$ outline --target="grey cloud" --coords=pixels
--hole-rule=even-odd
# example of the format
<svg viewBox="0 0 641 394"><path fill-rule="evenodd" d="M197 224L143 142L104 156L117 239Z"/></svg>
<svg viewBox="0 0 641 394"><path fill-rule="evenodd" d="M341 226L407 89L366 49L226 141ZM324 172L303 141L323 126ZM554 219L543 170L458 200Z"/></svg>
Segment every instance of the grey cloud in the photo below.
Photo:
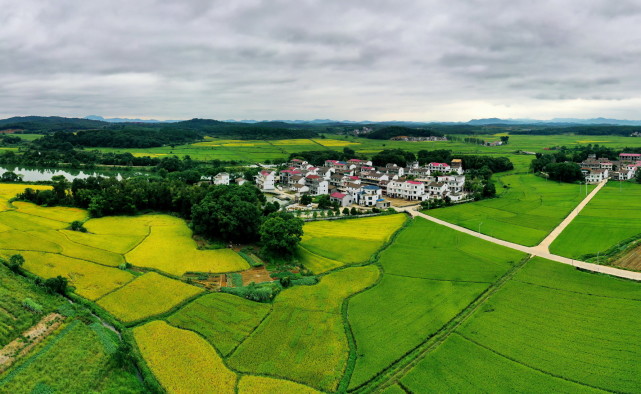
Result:
<svg viewBox="0 0 641 394"><path fill-rule="evenodd" d="M641 39L637 33L641 20L641 8L636 1L481 0L458 2L439 0L411 0L401 3L389 0L338 1L240 0L236 1L100 0L93 1L63 0L53 2L0 0L0 114L5 116L31 114L88 115L176 118L196 117L281 119L296 118L455 120L494 116L530 117L619 116L641 118L637 110L640 88ZM590 107L563 107L572 100L591 101Z"/></svg>

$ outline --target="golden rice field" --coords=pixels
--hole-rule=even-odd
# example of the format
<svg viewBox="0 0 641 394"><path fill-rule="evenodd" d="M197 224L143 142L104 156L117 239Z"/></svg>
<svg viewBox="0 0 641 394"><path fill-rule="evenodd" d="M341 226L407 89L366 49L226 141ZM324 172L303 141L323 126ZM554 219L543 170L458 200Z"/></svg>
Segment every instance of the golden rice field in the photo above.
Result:
<svg viewBox="0 0 641 394"><path fill-rule="evenodd" d="M148 237L134 249L126 254L127 261L137 266L154 268L171 274L180 276L187 272L203 272L220 273L240 271L250 268L248 263L233 251L228 249L210 250L198 250L196 242L192 238L192 232L182 219L164 215L151 215L155 217L161 216L160 221L151 221L151 231ZM141 216L142 221L146 216Z"/></svg>
<svg viewBox="0 0 641 394"><path fill-rule="evenodd" d="M238 394L275 394L286 393L309 394L315 394L320 392L307 386L297 383L291 381L259 376L244 375L240 380L238 384Z"/></svg>
<svg viewBox="0 0 641 394"><path fill-rule="evenodd" d="M88 215L87 211L78 208L68 207L42 207L29 202L16 201L12 205L17 208L19 212L31 215L67 223L70 223L74 221L82 221L87 219Z"/></svg>
<svg viewBox="0 0 641 394"><path fill-rule="evenodd" d="M62 229L68 227L69 223L62 222L45 218L40 216L36 216L22 213L14 210L8 210L0 213L0 222L14 229L24 231L28 231L32 230L37 231L45 229L56 230Z"/></svg>
<svg viewBox="0 0 641 394"><path fill-rule="evenodd" d="M333 139L312 139L313 142L321 145L327 147L343 147L353 145L359 145L359 143Z"/></svg>
<svg viewBox="0 0 641 394"><path fill-rule="evenodd" d="M136 278L125 286L105 296L97 301L98 304L123 322L133 322L166 312L177 305L203 291L199 288L161 275L154 272L149 272Z"/></svg>
<svg viewBox="0 0 641 394"><path fill-rule="evenodd" d="M20 251L25 259L24 268L28 271L43 278L48 278L55 277L59 275L68 279L71 286L75 287L76 293L90 300L95 300L104 295L122 286L133 279L133 275L128 272L120 270L116 268L107 267L82 260L72 258L58 254L29 251ZM0 252L5 257L15 253L15 251L5 251Z"/></svg>
<svg viewBox="0 0 641 394"><path fill-rule="evenodd" d="M147 364L161 385L170 393L205 393L209 392L224 393L235 393L236 374L228 369L211 345L197 334L193 332L173 327L162 321L155 321L133 329L134 337L139 349Z"/></svg>
<svg viewBox="0 0 641 394"><path fill-rule="evenodd" d="M31 188L35 190L42 190L51 189L51 186L39 185L24 185L20 184L0 183L0 211L2 211L10 208L9 200L14 197L18 194L23 192L27 187Z"/></svg>
<svg viewBox="0 0 641 394"><path fill-rule="evenodd" d="M305 224L301 247L315 255L339 262L343 265L364 262L370 259L373 254L380 249L403 224L407 218L401 214L365 218L310 222ZM305 266L314 272L323 272L336 267L336 264L315 257L304 252L301 255L301 260Z"/></svg>

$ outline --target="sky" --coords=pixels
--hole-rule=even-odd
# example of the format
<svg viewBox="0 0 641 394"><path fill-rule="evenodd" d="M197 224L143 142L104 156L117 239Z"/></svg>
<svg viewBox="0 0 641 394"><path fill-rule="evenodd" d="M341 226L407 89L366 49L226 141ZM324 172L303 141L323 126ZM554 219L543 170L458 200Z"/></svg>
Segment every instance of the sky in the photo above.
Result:
<svg viewBox="0 0 641 394"><path fill-rule="evenodd" d="M298 119L456 121L490 117L548 119L557 117L641 119L641 0L410 0L398 1L376 0L226 0L132 0L0 0L0 117L35 115L130 117L165 119Z"/></svg>

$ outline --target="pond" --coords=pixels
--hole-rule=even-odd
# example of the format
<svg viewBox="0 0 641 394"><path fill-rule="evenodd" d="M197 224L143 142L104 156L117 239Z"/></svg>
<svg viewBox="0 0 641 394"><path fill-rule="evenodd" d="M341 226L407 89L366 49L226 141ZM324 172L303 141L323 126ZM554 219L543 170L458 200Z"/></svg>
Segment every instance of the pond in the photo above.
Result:
<svg viewBox="0 0 641 394"><path fill-rule="evenodd" d="M124 177L130 177L134 175L142 175L142 173L136 172L126 173L103 171L88 171L68 169L28 168L26 167L0 167L0 176L6 172L10 171L22 176L22 181L27 182L50 181L53 176L62 175L68 180L72 181L75 179L84 179L93 176L100 176L109 177L113 176L120 180Z"/></svg>

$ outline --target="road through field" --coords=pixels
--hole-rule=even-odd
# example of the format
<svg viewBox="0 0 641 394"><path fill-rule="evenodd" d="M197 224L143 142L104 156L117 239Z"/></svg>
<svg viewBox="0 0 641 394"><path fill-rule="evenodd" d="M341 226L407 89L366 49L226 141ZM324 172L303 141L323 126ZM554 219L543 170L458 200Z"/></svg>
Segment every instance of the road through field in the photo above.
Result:
<svg viewBox="0 0 641 394"><path fill-rule="evenodd" d="M571 265L585 270L602 273L614 276L628 279L641 281L641 272L634 272L572 259L552 254L545 248L539 248L539 246L529 247L495 238L433 217L420 212L416 210L417 206L396 209L397 211L409 213L413 217L421 217L430 221L493 243L524 252L534 256L538 256L561 263ZM580 212L580 209L576 209L566 219L568 223L563 222L559 227L564 226L561 230ZM586 199L585 204L581 203L577 208L581 208L593 197L592 193ZM599 185L594 191L598 191L603 185Z"/></svg>
<svg viewBox="0 0 641 394"><path fill-rule="evenodd" d="M549 247L554 241L561 233L576 217L582 210L592 199L605 185L607 183L607 179L598 184L593 191L589 193L586 198L582 200L582 201L550 234L538 245L533 248L540 250L543 253L549 253Z"/></svg>

